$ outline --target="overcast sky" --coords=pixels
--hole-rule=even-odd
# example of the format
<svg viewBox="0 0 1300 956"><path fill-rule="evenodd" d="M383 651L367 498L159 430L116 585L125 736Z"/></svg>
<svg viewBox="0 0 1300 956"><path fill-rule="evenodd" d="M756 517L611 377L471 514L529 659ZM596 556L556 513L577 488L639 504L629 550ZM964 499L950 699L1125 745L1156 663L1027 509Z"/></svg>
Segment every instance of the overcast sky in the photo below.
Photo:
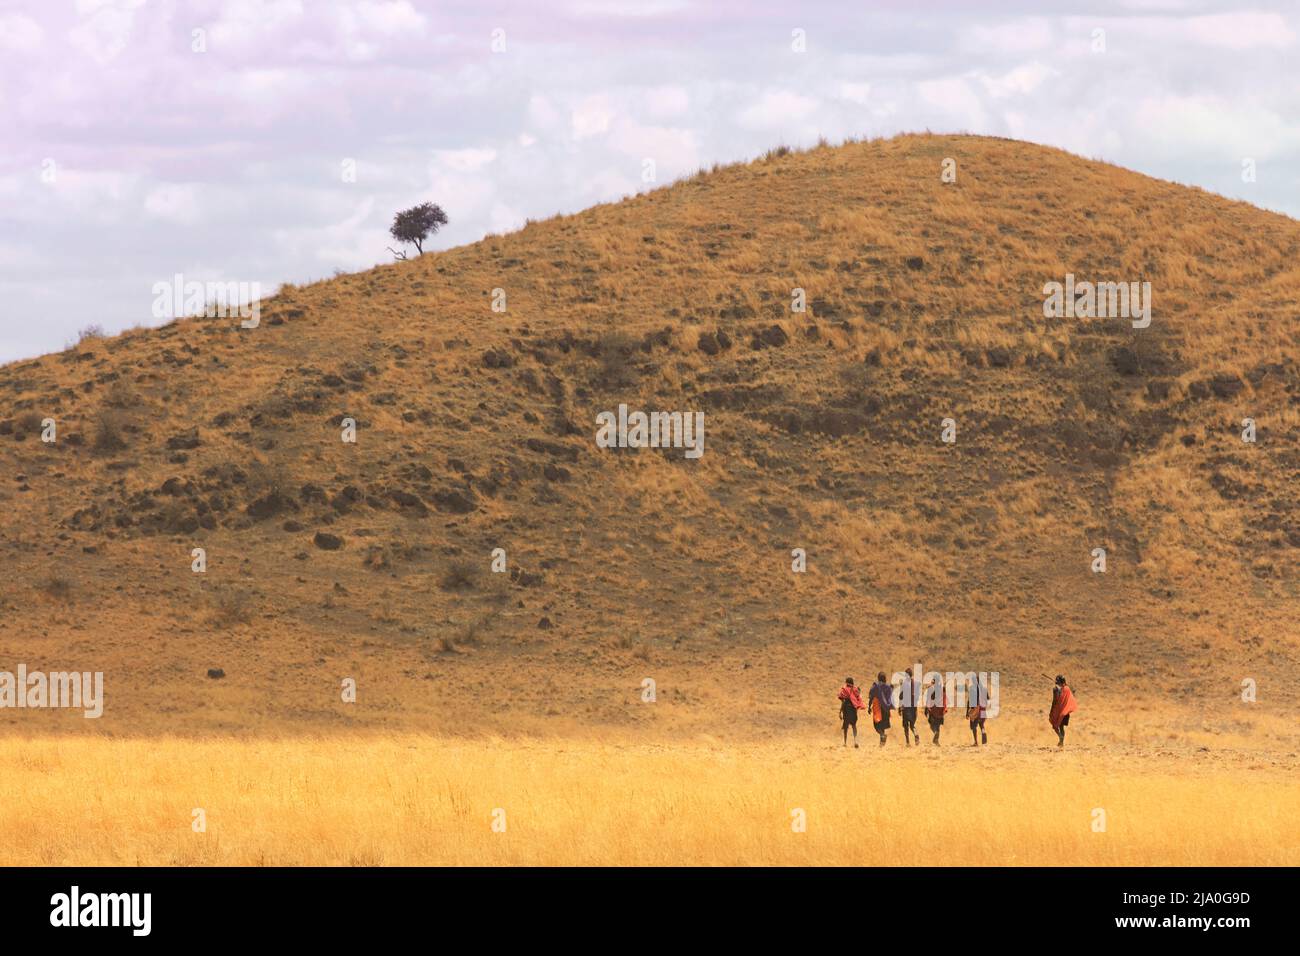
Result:
<svg viewBox="0 0 1300 956"><path fill-rule="evenodd" d="M841 2L518 0L512 3L399 0L0 0L0 362L60 349L91 323L111 331L153 323L154 284L181 272L187 280L259 282L265 291L389 261L387 228L395 211L425 200L440 202L452 220L430 247L444 248L642 190L643 160L653 159L659 186L705 165L749 158L773 146L918 130L988 133L1049 144L1300 216L1300 4L1159 0ZM1255 162L1255 182L1242 181L1245 159Z"/></svg>

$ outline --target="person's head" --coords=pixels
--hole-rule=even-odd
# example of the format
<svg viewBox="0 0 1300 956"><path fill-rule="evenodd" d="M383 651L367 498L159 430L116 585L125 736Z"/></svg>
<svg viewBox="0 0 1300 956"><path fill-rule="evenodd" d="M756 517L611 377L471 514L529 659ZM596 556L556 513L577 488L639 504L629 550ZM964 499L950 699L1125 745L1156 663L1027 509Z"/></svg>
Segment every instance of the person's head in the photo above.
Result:
<svg viewBox="0 0 1300 956"><path fill-rule="evenodd" d="M877 676L877 681L880 683L884 683L886 679L884 672L879 672Z"/></svg>
<svg viewBox="0 0 1300 956"><path fill-rule="evenodd" d="M854 679L851 677L846 677L845 682L847 686L854 686Z"/></svg>
<svg viewBox="0 0 1300 956"><path fill-rule="evenodd" d="M909 679L910 678L913 677L913 672L911 667L905 668L905 673Z"/></svg>
<svg viewBox="0 0 1300 956"><path fill-rule="evenodd" d="M1062 675L1057 675L1055 679L1056 686L1065 685L1066 681L1065 677Z"/></svg>

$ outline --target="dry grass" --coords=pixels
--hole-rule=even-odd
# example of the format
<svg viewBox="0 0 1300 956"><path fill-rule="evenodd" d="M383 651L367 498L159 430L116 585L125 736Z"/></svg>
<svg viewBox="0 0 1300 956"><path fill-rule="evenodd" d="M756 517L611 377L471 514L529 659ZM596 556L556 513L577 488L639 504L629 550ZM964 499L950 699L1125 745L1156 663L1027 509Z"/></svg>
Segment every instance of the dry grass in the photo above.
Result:
<svg viewBox="0 0 1300 956"><path fill-rule="evenodd" d="M1137 768L1111 753L974 754L955 747L907 752L846 751L823 743L729 747L718 744L613 747L585 742L454 741L404 735L395 739L240 741L9 739L0 744L0 844L2 865L805 865L1208 865L1295 865L1300 859L1294 821L1300 817L1300 786L1286 770L1252 771L1243 787L1240 766L1146 760ZM191 829L195 808L205 810L207 831ZM1096 808L1106 810L1106 832L1092 829ZM796 808L806 813L806 833L792 828ZM492 831L496 810L504 810L505 833Z"/></svg>

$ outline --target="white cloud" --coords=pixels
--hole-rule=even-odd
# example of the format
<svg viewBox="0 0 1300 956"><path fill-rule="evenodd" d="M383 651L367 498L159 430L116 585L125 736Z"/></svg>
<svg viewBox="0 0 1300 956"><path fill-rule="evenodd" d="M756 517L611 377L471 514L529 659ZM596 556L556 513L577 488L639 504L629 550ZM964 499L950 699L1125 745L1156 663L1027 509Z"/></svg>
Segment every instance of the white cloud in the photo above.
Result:
<svg viewBox="0 0 1300 956"><path fill-rule="evenodd" d="M812 97L786 90L765 92L754 102L739 113L736 118L738 124L749 129L762 130L772 130L787 129L796 121L804 119L818 107L819 101Z"/></svg>
<svg viewBox="0 0 1300 956"><path fill-rule="evenodd" d="M504 233L516 230L524 225L525 215L517 210L499 201L494 203L489 214L489 228L491 232Z"/></svg>
<svg viewBox="0 0 1300 956"><path fill-rule="evenodd" d="M569 13L582 17L598 17L645 18L661 16L684 9L684 0L574 0L567 5Z"/></svg>
<svg viewBox="0 0 1300 956"><path fill-rule="evenodd" d="M22 14L0 14L0 50L12 53L36 53L43 43L44 31L35 20Z"/></svg>
<svg viewBox="0 0 1300 956"><path fill-rule="evenodd" d="M82 19L69 31L69 40L74 47L100 64L111 62L124 50L131 36L136 10L144 5L145 0L78 0L76 8Z"/></svg>
<svg viewBox="0 0 1300 956"><path fill-rule="evenodd" d="M1199 43L1236 50L1242 50L1261 47L1285 49L1294 45L1296 37L1285 18L1277 14L1243 11L1235 13L1199 16L1187 20L1187 33Z"/></svg>
<svg viewBox="0 0 1300 956"><path fill-rule="evenodd" d="M861 105L867 105L871 90L871 83L845 82L840 84L839 98Z"/></svg>
<svg viewBox="0 0 1300 956"><path fill-rule="evenodd" d="M497 153L495 149L489 148L468 148L457 150L441 150L435 151L436 160L447 168L457 172L473 172L489 164L496 159Z"/></svg>
<svg viewBox="0 0 1300 956"><path fill-rule="evenodd" d="M1206 95L1189 96L1163 95L1143 98L1134 104L1132 126L1147 154L1168 159L1186 151L1192 151L1204 157L1215 157L1227 166L1235 166L1244 157L1267 159L1300 152L1300 128L1276 113L1258 106Z"/></svg>
<svg viewBox="0 0 1300 956"><path fill-rule="evenodd" d="M966 51L986 58L992 54L1023 54L1044 51L1053 45L1054 35L1050 21L1042 17L1026 17L989 26L975 25L964 34L959 46Z"/></svg>
<svg viewBox="0 0 1300 956"><path fill-rule="evenodd" d="M363 25L363 29L385 35L395 35L413 32L418 34L423 32L426 24L425 18L406 0L360 0L354 4L350 4L349 8L355 9L358 22Z"/></svg>
<svg viewBox="0 0 1300 956"><path fill-rule="evenodd" d="M691 101L689 93L685 87L672 85L657 87L647 90L644 96L647 112L656 119L668 119L683 115L689 110Z"/></svg>
<svg viewBox="0 0 1300 956"><path fill-rule="evenodd" d="M530 96L527 109L529 121L534 127L546 130L554 130L562 121L560 112L548 97L535 93Z"/></svg>
<svg viewBox="0 0 1300 956"><path fill-rule="evenodd" d="M663 181L699 167L700 156L696 137L692 130L651 126L644 126L629 122L621 122L609 137L609 147L636 160L648 158L655 161L658 180Z"/></svg>
<svg viewBox="0 0 1300 956"><path fill-rule="evenodd" d="M268 38L288 32L286 28L292 26L301 29L305 17L301 0L224 0L219 16L208 29L210 43L209 48L212 52L237 53L253 50Z"/></svg>
<svg viewBox="0 0 1300 956"><path fill-rule="evenodd" d="M949 125L947 129L974 131L981 129L985 121L986 114L982 101L969 80L958 76L920 82L917 87L921 100Z"/></svg>
<svg viewBox="0 0 1300 956"><path fill-rule="evenodd" d="M614 113L609 96L603 94L586 97L571 112L571 122L572 132L575 139L584 139L604 133L609 129Z"/></svg>
<svg viewBox="0 0 1300 956"><path fill-rule="evenodd" d="M1015 95L1025 95L1033 92L1049 77L1058 75L1058 71L1039 62L1032 62L1016 68L999 77L981 76L981 80L987 92L995 98L1004 98Z"/></svg>
<svg viewBox="0 0 1300 956"><path fill-rule="evenodd" d="M147 215L155 219L177 224L188 225L196 223L201 219L201 208L195 186L183 184L164 184L150 190L145 197L143 207Z"/></svg>

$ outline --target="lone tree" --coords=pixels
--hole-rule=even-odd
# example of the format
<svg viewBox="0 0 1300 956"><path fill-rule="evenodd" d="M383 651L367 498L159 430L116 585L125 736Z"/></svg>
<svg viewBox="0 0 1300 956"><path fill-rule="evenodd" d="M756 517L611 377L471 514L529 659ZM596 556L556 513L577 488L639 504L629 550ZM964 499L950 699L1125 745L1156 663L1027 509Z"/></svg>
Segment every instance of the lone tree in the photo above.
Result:
<svg viewBox="0 0 1300 956"><path fill-rule="evenodd" d="M396 214L389 233L402 244L414 244L418 255L423 253L422 244L425 239L438 231L440 227L448 223L448 217L441 207L433 203L426 202ZM388 247L395 257L402 260L408 259L405 251L399 252Z"/></svg>

